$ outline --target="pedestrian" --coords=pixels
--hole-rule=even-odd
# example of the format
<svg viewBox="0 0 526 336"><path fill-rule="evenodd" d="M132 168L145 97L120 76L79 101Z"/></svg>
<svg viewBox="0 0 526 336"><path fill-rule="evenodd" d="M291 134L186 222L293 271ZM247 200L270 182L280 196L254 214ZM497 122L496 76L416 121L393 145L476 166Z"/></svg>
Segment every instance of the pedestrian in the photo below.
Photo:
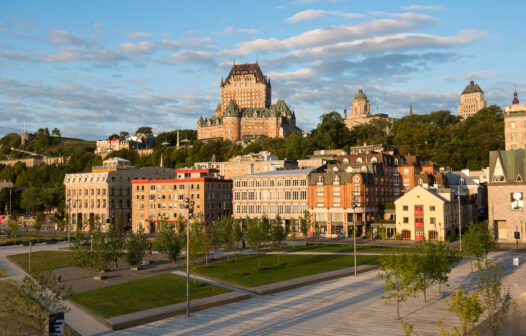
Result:
<svg viewBox="0 0 526 336"><path fill-rule="evenodd" d="M151 254L152 256L152 242L150 241L148 247L150 256Z"/></svg>

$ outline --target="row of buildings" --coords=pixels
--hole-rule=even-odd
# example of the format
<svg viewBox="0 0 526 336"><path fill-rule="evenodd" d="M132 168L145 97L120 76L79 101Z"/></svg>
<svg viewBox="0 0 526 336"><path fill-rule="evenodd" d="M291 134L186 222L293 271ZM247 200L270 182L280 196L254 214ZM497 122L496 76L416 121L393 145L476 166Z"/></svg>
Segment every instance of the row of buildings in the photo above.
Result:
<svg viewBox="0 0 526 336"><path fill-rule="evenodd" d="M383 228L391 239L398 235L406 239L442 239L460 220L466 223L476 220L485 211L484 184L463 172L453 172L421 159L417 156L402 156L391 146L375 145L355 147L348 153L341 151L318 151L307 160L292 161L278 159L265 152L235 157L227 162L199 162L193 168L175 170L157 167L133 169L126 160L115 158L104 161L103 167L94 167L92 173L68 174L65 178L68 221L72 226L87 229L91 223L97 222L106 227L115 224L135 230L143 226L148 233L155 233L160 221L181 222L188 218L185 200L194 201L194 221L213 221L225 216L232 216L239 220L256 217L281 218L283 225L298 229L299 220L307 213L319 226L321 234L326 237L346 237L352 234L351 226L356 225L359 236ZM445 204L428 223L434 227L425 226L425 236L418 233L420 220L398 211L406 208L406 204L394 207L397 201L409 202L408 197L420 189L425 193L434 195ZM432 203L419 203L416 195L411 210L416 206L427 207ZM461 203L456 206L459 192Z"/></svg>

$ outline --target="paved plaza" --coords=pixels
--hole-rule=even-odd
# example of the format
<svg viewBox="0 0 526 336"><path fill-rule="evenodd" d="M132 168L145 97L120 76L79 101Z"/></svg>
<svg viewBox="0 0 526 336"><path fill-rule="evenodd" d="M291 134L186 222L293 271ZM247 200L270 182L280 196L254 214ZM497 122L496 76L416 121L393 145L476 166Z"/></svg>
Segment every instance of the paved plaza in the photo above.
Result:
<svg viewBox="0 0 526 336"><path fill-rule="evenodd" d="M403 335L402 328L396 318L396 304L386 304L381 297L383 285L376 277L377 272L370 272L356 277L348 277L267 296L260 296L244 301L195 313L188 319L181 317L172 318L133 328L116 332L119 335L268 335ZM453 270L449 287L439 294L437 285L428 290L428 302L424 304L422 295L401 305L401 315L404 320L414 325L418 335L439 335L439 330L436 324L438 320L446 322L457 321L456 316L446 311L447 302L446 298L462 284L464 288L473 289L476 282L475 273L471 273L470 262L465 262ZM492 255L493 260L504 263L505 285L509 286L512 296L516 298L526 291L526 264L516 268L511 265L514 252L500 252ZM512 329L510 335L520 335L519 329Z"/></svg>
<svg viewBox="0 0 526 336"><path fill-rule="evenodd" d="M402 328L396 318L396 305L392 303L385 303L381 297L383 293L383 284L376 276L378 271L361 274L356 278L352 276L265 296L254 295L251 299L193 313L188 320L184 316L171 318L132 328L119 331L113 331L83 311L70 304L71 312L66 315L66 321L83 335L203 335L270 335L403 335ZM452 271L449 285L440 295L437 284L428 290L428 302L424 304L422 295L401 305L401 315L404 320L414 325L419 335L439 335L439 330L435 323L439 320L449 323L458 321L454 315L446 311L447 297L461 285L468 289L475 289L476 274L471 272L470 262L464 262ZM519 268L512 266L512 258L517 254L512 251L493 253L490 258L503 265L504 281L514 299L520 298L522 305L512 309L513 316L508 320L513 321L523 321L526 314L524 306L526 302L526 287L526 266L523 262ZM0 248L0 266L15 280L21 280L25 273L7 260L6 255L27 252L27 247ZM502 335L526 335L521 323L509 323L510 328ZM34 250L56 250L65 244L35 246ZM520 253L521 262L526 261L526 253Z"/></svg>

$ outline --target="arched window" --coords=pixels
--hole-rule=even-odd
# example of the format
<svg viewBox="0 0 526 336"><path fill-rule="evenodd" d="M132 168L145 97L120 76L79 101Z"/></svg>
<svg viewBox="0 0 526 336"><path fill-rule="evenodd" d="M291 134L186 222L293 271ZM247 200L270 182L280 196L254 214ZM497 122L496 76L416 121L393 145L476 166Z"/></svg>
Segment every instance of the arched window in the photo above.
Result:
<svg viewBox="0 0 526 336"><path fill-rule="evenodd" d="M362 163L363 161L361 157L358 157L356 161L358 163Z"/></svg>
<svg viewBox="0 0 526 336"><path fill-rule="evenodd" d="M397 166L398 164L398 160L396 157L394 160L394 165Z"/></svg>
<svg viewBox="0 0 526 336"><path fill-rule="evenodd" d="M367 172L367 167L366 166L362 166L361 169L362 172Z"/></svg>
<svg viewBox="0 0 526 336"><path fill-rule="evenodd" d="M323 176L318 176L317 181L318 184L323 184L324 180Z"/></svg>
<svg viewBox="0 0 526 336"><path fill-rule="evenodd" d="M333 172L338 172L339 170L339 168L337 167L333 167Z"/></svg>
<svg viewBox="0 0 526 336"><path fill-rule="evenodd" d="M377 158L375 157L374 156L371 160L372 163L377 163Z"/></svg>
<svg viewBox="0 0 526 336"><path fill-rule="evenodd" d="M343 161L344 164L349 164L349 160L346 158L344 158Z"/></svg>
<svg viewBox="0 0 526 336"><path fill-rule="evenodd" d="M340 182L341 180L339 175L335 175L333 179L333 184L340 184Z"/></svg>
<svg viewBox="0 0 526 336"><path fill-rule="evenodd" d="M351 173L352 171L352 166L351 168L350 166L346 168L346 172Z"/></svg>

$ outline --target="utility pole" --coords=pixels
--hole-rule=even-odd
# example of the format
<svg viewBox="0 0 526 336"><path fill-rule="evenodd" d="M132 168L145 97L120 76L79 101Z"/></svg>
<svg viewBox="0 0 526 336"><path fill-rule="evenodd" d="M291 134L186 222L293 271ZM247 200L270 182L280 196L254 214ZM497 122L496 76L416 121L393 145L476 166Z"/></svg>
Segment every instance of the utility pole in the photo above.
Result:
<svg viewBox="0 0 526 336"><path fill-rule="evenodd" d="M69 210L67 214L66 215L67 234L68 242L68 249L70 246L70 219L69 219L71 211L71 198L68 198L67 203L68 201L68 210Z"/></svg>
<svg viewBox="0 0 526 336"><path fill-rule="evenodd" d="M357 277L357 269L356 242L356 214L353 210L357 207L356 198L353 197L352 207L353 211L353 237L354 257L354 276Z"/></svg>

